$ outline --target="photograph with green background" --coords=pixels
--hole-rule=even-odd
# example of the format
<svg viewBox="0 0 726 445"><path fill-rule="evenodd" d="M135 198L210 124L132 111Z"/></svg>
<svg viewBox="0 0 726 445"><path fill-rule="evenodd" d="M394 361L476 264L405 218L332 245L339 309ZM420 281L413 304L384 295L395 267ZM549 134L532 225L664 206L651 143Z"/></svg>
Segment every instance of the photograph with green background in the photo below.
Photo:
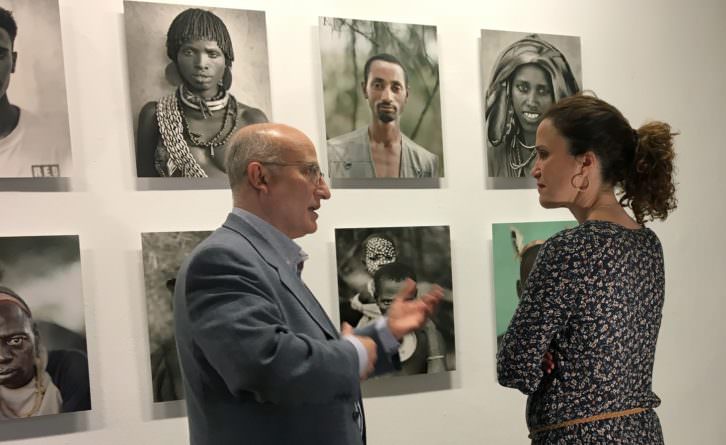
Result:
<svg viewBox="0 0 726 445"><path fill-rule="evenodd" d="M539 241L543 242L553 235L565 229L572 228L578 224L574 221L556 221L548 222L497 223L492 225L495 306L496 314L496 334L498 338L504 334L513 316L519 301L516 285L517 281L520 277L520 248L534 242ZM516 238L512 233L517 233Z"/></svg>

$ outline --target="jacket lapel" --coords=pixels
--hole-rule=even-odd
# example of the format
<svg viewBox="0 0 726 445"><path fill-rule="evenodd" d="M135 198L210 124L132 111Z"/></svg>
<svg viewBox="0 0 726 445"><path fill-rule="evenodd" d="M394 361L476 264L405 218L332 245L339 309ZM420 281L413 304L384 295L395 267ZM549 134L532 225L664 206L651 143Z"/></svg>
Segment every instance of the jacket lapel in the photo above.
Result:
<svg viewBox="0 0 726 445"><path fill-rule="evenodd" d="M303 308L325 333L332 338L339 338L338 331L317 300L301 279L297 277L271 243L261 235L257 229L233 213L230 213L224 225L246 239L258 252L266 262L276 270L283 286L286 287Z"/></svg>

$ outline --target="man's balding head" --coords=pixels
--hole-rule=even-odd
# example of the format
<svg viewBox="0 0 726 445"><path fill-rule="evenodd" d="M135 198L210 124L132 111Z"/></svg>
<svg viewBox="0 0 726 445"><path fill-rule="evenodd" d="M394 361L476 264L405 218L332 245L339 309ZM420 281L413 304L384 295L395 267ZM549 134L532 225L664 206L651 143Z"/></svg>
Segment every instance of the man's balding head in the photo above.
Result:
<svg viewBox="0 0 726 445"><path fill-rule="evenodd" d="M269 123L261 123L243 127L233 136L228 149L226 161L227 170L230 186L233 191L246 180L247 168L251 161L268 162L284 162L287 152L302 148L308 145L312 146L312 142L300 131L292 127L283 124Z"/></svg>
<svg viewBox="0 0 726 445"><path fill-rule="evenodd" d="M228 149L226 166L235 206L248 211L267 221L291 238L296 238L315 231L317 215L316 211L320 206L320 200L330 198L330 190L322 178L315 148L311 140L299 130L283 124L264 123L247 126L239 130L233 137Z"/></svg>

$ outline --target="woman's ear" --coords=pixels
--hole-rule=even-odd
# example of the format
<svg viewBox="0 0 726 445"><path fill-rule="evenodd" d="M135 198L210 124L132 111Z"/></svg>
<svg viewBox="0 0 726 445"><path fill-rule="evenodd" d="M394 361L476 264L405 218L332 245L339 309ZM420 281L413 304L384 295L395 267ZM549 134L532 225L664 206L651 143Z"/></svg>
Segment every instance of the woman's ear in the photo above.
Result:
<svg viewBox="0 0 726 445"><path fill-rule="evenodd" d="M581 164L582 168L582 173L587 174L591 172L595 168L599 168L599 161L597 157L594 152L589 150L583 154L578 156L578 160Z"/></svg>

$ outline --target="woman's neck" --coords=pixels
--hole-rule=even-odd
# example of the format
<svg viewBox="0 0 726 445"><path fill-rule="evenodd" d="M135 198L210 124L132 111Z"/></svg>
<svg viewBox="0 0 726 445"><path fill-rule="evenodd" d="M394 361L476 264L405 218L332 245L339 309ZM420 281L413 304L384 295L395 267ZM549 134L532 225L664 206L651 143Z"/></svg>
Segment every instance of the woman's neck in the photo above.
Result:
<svg viewBox="0 0 726 445"><path fill-rule="evenodd" d="M594 220L612 222L630 229L635 229L643 227L635 221L625 210L617 199L613 190L604 190L597 194L591 201L584 204L570 206L569 209L580 225L589 220Z"/></svg>

